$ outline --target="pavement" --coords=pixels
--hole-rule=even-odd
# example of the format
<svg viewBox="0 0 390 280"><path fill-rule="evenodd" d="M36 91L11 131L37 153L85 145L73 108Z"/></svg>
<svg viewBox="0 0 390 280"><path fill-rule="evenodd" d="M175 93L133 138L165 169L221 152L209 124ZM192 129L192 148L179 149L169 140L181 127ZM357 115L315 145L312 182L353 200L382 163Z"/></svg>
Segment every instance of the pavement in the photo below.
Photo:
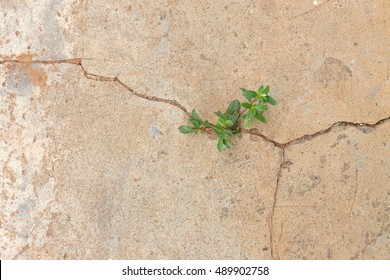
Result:
<svg viewBox="0 0 390 280"><path fill-rule="evenodd" d="M254 1L172 1L2 0L0 4L0 259L390 259L390 6L388 0ZM221 153L217 151L215 137L181 134L177 127L187 123L188 114L194 107L201 117L214 121L214 111L223 111L233 99L243 100L239 88L256 89L260 84L271 85L271 94L279 103L266 112L267 123L255 123L254 129L233 140L233 149Z"/></svg>

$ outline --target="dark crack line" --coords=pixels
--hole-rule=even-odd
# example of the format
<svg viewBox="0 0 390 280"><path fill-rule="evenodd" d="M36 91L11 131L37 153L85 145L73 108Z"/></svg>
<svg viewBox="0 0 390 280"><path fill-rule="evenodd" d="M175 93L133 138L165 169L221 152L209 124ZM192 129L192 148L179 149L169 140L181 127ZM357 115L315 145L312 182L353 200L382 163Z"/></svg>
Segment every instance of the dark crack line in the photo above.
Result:
<svg viewBox="0 0 390 280"><path fill-rule="evenodd" d="M184 106L174 99L167 99L154 96L151 96L137 92L117 77L112 77L99 75L88 72L83 66L82 61L86 58L75 58L71 59L51 60L25 60L9 59L0 61L0 64L14 63L29 64L71 64L80 66L86 78L92 80L104 82L115 82L119 84L128 91L134 95L143 99L169 104L182 110L187 116L191 117L190 113ZM277 147L283 149L296 144L300 144L311 140L319 136L327 133L331 131L336 127L372 127L374 128L385 122L390 120L390 116L380 120L373 124L365 123L356 123L344 121L340 121L333 124L327 128L311 134L304 135L302 136L284 143L278 142L263 134L257 128L247 129L241 128L241 132L258 136ZM329 0L317 7L317 8L326 3L331 0Z"/></svg>
<svg viewBox="0 0 390 280"><path fill-rule="evenodd" d="M112 82L116 82L128 91L134 95L140 98L152 101L169 104L178 108L182 110L187 116L191 117L191 115L187 109L177 101L173 99L166 99L154 96L151 96L140 93L136 91L129 86L118 78L119 77L109 77L98 75L91 73L87 72L83 66L81 60L80 62L80 66L83 71L86 78L92 80L105 82L107 81Z"/></svg>
<svg viewBox="0 0 390 280"><path fill-rule="evenodd" d="M32 229L26 238L25 245L27 244L30 238L34 232L40 224L44 216L45 215L48 208L52 203L54 201L50 201L52 202L49 202L39 217L37 221L34 225Z"/></svg>
<svg viewBox="0 0 390 280"><path fill-rule="evenodd" d="M277 197L279 189L279 184L280 182L283 165L285 162L285 149L283 146L281 153L280 164L279 169L277 174L277 178L276 185L273 198L273 204L270 212L267 218L268 222L269 232L269 242L271 258L275 260L274 243L274 233L273 235L274 229L274 215L277 202Z"/></svg>
<svg viewBox="0 0 390 280"><path fill-rule="evenodd" d="M30 249L30 248L29 244L27 244L11 259L16 260L25 252L29 249Z"/></svg>
<svg viewBox="0 0 390 280"><path fill-rule="evenodd" d="M76 58L74 59L50 60L18 60L12 59L0 61L0 64L14 63L27 64L71 64L80 66L86 78L92 80L104 82L115 82L119 84L128 91L134 95L141 98L151 101L170 104L171 105L177 107L183 111L187 116L191 117L191 115L187 109L177 101L173 99L167 99L154 96L151 96L140 93L131 88L117 77L111 77L94 74L87 71L84 67L82 63L82 58Z"/></svg>
<svg viewBox="0 0 390 280"><path fill-rule="evenodd" d="M274 222L275 208L277 208L277 198L283 165L285 162L285 150L290 146L307 142L319 136L329 133L336 127L370 127L374 128L390 120L390 116L379 120L375 124L365 123L358 123L343 121L337 122L324 129L311 134L304 135L284 143L276 141L263 134L257 128L247 129L240 129L244 133L258 136L281 150L281 161L277 175L277 179L276 186L273 198L273 204L270 212L267 218L269 229L269 240L270 244L271 258L275 260L274 243ZM86 78L92 80L104 82L115 82L119 84L129 92L136 96L147 100L169 104L178 108L184 112L187 116L191 117L191 115L187 109L177 101L175 100L161 98L154 96L145 95L134 90L117 77L109 77L90 73L84 69L81 58L76 58L74 59L52 60L6 60L0 61L0 64L13 63L48 64L71 64L80 66ZM320 7L331 0L328 0L319 6L309 11L294 17L292 19L310 12Z"/></svg>
<svg viewBox="0 0 390 280"><path fill-rule="evenodd" d="M385 118L381 119L375 123L372 124L368 123L358 123L342 121L337 122L333 124L329 127L320 131L316 132L312 134L305 135L290 141L282 145L286 147L291 145L298 144L312 140L314 138L327 133L333 130L333 128L338 127L370 127L374 128L390 120L390 116Z"/></svg>
<svg viewBox="0 0 390 280"><path fill-rule="evenodd" d="M328 0L324 2L325 3L320 4L317 6L316 6L313 8L307 11L292 17L287 20L290 20L303 16L316 10L320 8L332 0Z"/></svg>
<svg viewBox="0 0 390 280"><path fill-rule="evenodd" d="M281 157L281 161L277 175L277 179L276 186L274 194L273 203L270 213L268 217L269 235L269 243L271 254L271 258L274 259L276 258L275 254L274 245L274 222L275 208L277 208L277 199L282 172L283 166L285 162L285 151L288 147L296 144L300 144L311 140L319 136L326 134L330 132L336 127L369 127L375 128L380 125L390 120L390 116L380 120L373 124L367 123L357 123L341 121L333 124L327 128L312 134L302 136L290 141L284 143L280 143L271 139L264 135L260 133L257 129L252 129L245 132L251 134L256 135L262 138L266 141L272 143L276 147L282 149ZM354 202L356 198L357 190L357 168L356 171L356 187L349 215L351 215L352 210Z"/></svg>
<svg viewBox="0 0 390 280"><path fill-rule="evenodd" d="M242 129L242 132L258 136L262 138L266 141L272 143L276 147L283 149L296 144L301 144L311 140L317 137L328 133L332 131L336 127L368 127L375 128L380 125L390 120L390 116L385 118L381 119L375 123L372 124L368 123L358 123L342 121L337 122L331 125L327 128L316 132L311 134L304 135L295 139L291 140L287 142L283 143L278 142L261 133L258 129L254 128L250 129L251 130Z"/></svg>
<svg viewBox="0 0 390 280"><path fill-rule="evenodd" d="M356 164L355 166L355 186L353 199L350 207L349 216L351 217L352 212L354 204L356 199L358 188L358 170Z"/></svg>

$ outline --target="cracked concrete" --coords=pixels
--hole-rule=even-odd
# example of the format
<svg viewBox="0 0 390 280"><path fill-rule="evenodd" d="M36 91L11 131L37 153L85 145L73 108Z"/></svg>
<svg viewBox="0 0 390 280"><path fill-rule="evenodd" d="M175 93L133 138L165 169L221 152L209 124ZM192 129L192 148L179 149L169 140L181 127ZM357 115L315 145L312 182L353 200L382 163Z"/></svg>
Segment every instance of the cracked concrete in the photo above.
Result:
<svg viewBox="0 0 390 280"><path fill-rule="evenodd" d="M0 146L1 203L0 220L0 257L20 259L162 259L390 259L390 180L389 142L390 126L388 5L386 1L321 1L314 7L312 1L300 1L289 4L282 1L222 1L191 3L168 1L163 4L119 1L109 4L102 1L45 0L38 4L33 1L2 1L0 5L4 24L0 41L0 68L2 80ZM268 122L245 132L231 151L219 154L213 140L204 135L195 137L181 135L176 128L185 122L189 111L195 107L205 118L211 118L213 111L220 110L239 95L238 87L255 87L259 82L271 84L271 93L280 103L268 113Z"/></svg>
<svg viewBox="0 0 390 280"><path fill-rule="evenodd" d="M389 212L389 188L388 184L390 176L389 146L387 141L390 130L390 122L386 121L374 128L354 126L350 127L340 127L300 145L295 145L287 148L284 157L284 164L280 170L278 194L275 202L273 235L277 237L273 245L275 257L286 259L389 259L389 231L390 227ZM289 205L293 200L298 206L293 208L276 207L280 205ZM372 150L379 147L383 153L373 155Z"/></svg>

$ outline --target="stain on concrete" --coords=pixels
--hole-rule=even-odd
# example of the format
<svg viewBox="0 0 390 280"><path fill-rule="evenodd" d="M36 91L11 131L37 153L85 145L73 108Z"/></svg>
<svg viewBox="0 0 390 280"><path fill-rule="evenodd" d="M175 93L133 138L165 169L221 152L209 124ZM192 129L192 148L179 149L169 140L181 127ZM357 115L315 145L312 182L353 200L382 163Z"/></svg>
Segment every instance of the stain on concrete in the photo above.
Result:
<svg viewBox="0 0 390 280"><path fill-rule="evenodd" d="M150 132L152 137L155 138L158 136L160 136L164 135L162 132L157 129L157 127L153 126L152 127Z"/></svg>
<svg viewBox="0 0 390 280"><path fill-rule="evenodd" d="M317 81L322 83L326 86L327 86L333 83L340 83L338 82L349 80L353 75L351 69L340 60L333 57L327 57L321 67L315 72L315 76Z"/></svg>
<svg viewBox="0 0 390 280"><path fill-rule="evenodd" d="M377 94L381 91L382 87L380 84L376 84L378 85L374 85L368 95L369 100L371 100L375 98Z"/></svg>
<svg viewBox="0 0 390 280"><path fill-rule="evenodd" d="M37 64L33 64L31 63L33 55L31 54L24 54L26 55L17 56L15 59L22 62L22 63L15 65L9 65L8 70L6 83L11 87L17 87L22 92L31 92L31 85L39 87L45 87L47 82L47 76L43 69Z"/></svg>

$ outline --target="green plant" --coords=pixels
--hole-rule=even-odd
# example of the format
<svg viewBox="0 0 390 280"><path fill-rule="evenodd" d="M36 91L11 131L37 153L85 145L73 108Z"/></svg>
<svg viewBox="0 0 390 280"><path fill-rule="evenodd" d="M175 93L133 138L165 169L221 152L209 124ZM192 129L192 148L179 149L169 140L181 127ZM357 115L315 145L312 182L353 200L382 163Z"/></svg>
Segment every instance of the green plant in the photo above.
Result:
<svg viewBox="0 0 390 280"><path fill-rule="evenodd" d="M232 146L231 138L235 134L241 135L240 132L242 130L238 124L238 120L242 115L244 122L244 129L249 129L252 125L255 118L261 122L267 122L263 114L268 108L268 104L276 105L276 100L268 95L270 87L261 85L258 89L258 92L241 88L242 94L248 101L240 103L239 99L232 101L224 113L219 112L215 112L219 120L215 124L211 123L207 120L202 120L193 108L189 121L193 126L180 126L179 131L184 134L209 132L213 131L219 137L217 145L218 151L222 152L226 146L229 150Z"/></svg>

